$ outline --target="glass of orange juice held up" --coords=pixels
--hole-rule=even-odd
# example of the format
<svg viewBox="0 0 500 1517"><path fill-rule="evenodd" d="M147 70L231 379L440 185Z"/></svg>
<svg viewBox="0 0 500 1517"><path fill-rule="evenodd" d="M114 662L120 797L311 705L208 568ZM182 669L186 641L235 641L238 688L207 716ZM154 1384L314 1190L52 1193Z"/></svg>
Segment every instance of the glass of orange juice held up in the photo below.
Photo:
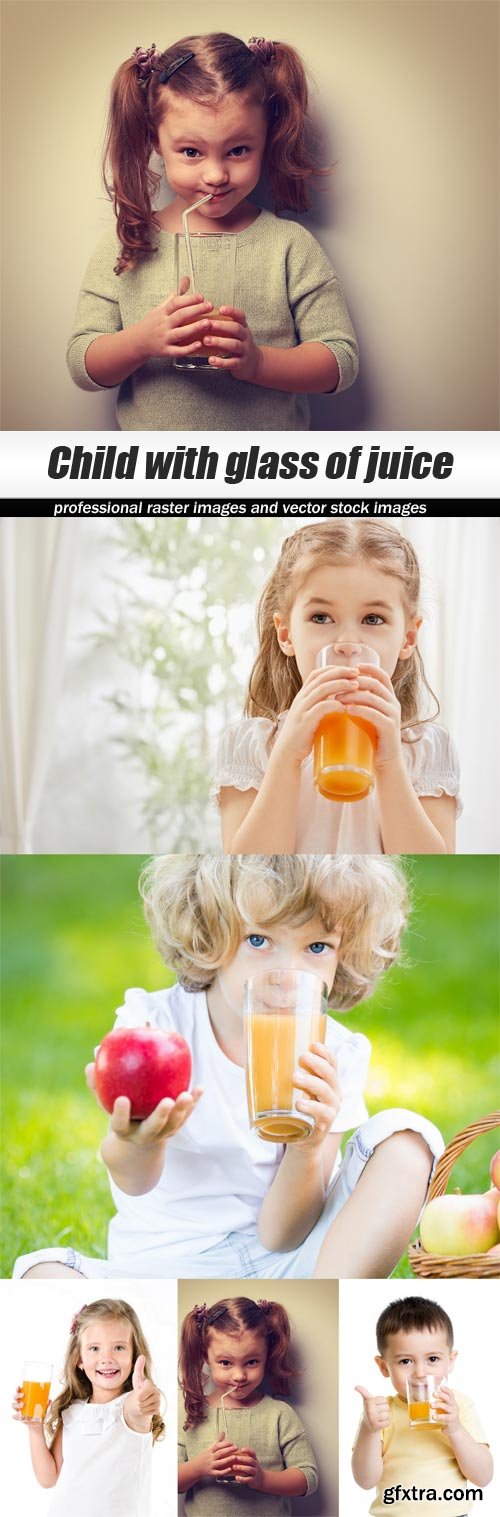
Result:
<svg viewBox="0 0 500 1517"><path fill-rule="evenodd" d="M320 794L327 798L347 802L363 799L371 792L374 782L374 765L377 736L375 727L365 719L340 710L327 712L319 723L314 740L314 782ZM379 654L367 645L347 642L327 645L320 650L315 664L319 668L338 665L341 670L346 667L354 668L363 663L380 666Z"/></svg>
<svg viewBox="0 0 500 1517"><path fill-rule="evenodd" d="M313 1119L308 1115L296 1109L302 1092L291 1083L300 1056L307 1052L313 1042L325 1042L327 1019L327 988L318 976L306 971L270 970L246 981L244 1005L246 1085L250 1125L264 1140L287 1144L308 1137L313 1129Z"/></svg>
<svg viewBox="0 0 500 1517"><path fill-rule="evenodd" d="M23 1398L21 1413L21 1419L26 1422L42 1422L46 1414L49 1398L52 1373L52 1365L46 1362L38 1361L25 1361L23 1368L22 1390Z"/></svg>
<svg viewBox="0 0 500 1517"><path fill-rule="evenodd" d="M221 322L233 319L220 315L220 306L234 306L236 250L237 239L234 235L190 232L190 243L196 291L213 304L214 310L207 313L207 319L216 319ZM173 368L178 369L194 369L211 374L219 374L225 371L209 365L210 353L220 356L229 356L217 348L204 348L203 342L199 352L174 359ZM182 279L186 276L190 281L190 290L192 285L184 236L179 232L175 237L175 289L179 291Z"/></svg>
<svg viewBox="0 0 500 1517"><path fill-rule="evenodd" d="M420 1379L414 1378L406 1380L406 1385L409 1421L410 1427L415 1427L423 1425L441 1425L441 1420L438 1409L434 1406L433 1399L437 1394L441 1383L446 1383L431 1375Z"/></svg>

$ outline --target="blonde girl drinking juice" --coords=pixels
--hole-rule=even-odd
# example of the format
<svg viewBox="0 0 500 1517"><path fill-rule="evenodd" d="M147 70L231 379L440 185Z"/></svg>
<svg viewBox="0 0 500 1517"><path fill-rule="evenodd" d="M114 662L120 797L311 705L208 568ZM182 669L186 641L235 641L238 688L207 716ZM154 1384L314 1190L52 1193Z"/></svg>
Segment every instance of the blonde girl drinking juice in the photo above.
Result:
<svg viewBox="0 0 500 1517"><path fill-rule="evenodd" d="M88 1512L123 1512L124 1517L148 1517L150 1506L151 1458L154 1442L163 1436L164 1424L160 1411L160 1393L152 1379L151 1356L135 1311L124 1300L108 1298L81 1307L72 1320L62 1376L63 1390L49 1406L44 1421L27 1423L31 1458L36 1479L43 1488L57 1488L49 1509L50 1517L88 1517ZM13 1403L15 1420L23 1419L22 1387L17 1388Z"/></svg>
<svg viewBox="0 0 500 1517"><path fill-rule="evenodd" d="M315 238L298 223L280 218L248 200L263 171L268 178L276 210L306 211L315 167L308 142L308 90L300 55L289 45L253 37L248 44L225 32L185 37L162 50L138 48L119 68L112 85L105 164L118 222L103 237L86 271L67 354L73 381L88 391L119 385L117 414L122 429L295 429L309 426L308 393L337 392L351 385L357 374L357 346L336 273ZM235 299L218 307L204 298L203 279L215 253L233 263ZM183 214L195 205L186 224L200 264L200 289L179 275L176 238L183 232ZM160 154L174 200L160 212L153 207L160 177L149 165L153 150ZM173 368L179 360L197 360L208 355L208 372Z"/></svg>
<svg viewBox="0 0 500 1517"><path fill-rule="evenodd" d="M287 1516L291 1511L291 1498L312 1494L318 1487L318 1468L304 1428L295 1410L282 1398L289 1394L294 1372L291 1360L291 1324L287 1312L279 1302L236 1297L193 1308L183 1320L180 1353L180 1378L186 1417L179 1438L179 1491L185 1494L184 1511L204 1517L233 1517L258 1510L262 1517ZM266 1377L273 1393L265 1394L262 1387ZM215 1389L206 1390L210 1378Z"/></svg>
<svg viewBox="0 0 500 1517"><path fill-rule="evenodd" d="M368 996L397 957L408 908L405 879L399 862L387 859L287 855L271 857L242 856L160 857L152 860L141 879L146 913L163 960L178 974L178 984L158 992L130 989L118 1014L118 1026L171 1029L185 1037L192 1055L193 1089L163 1102L144 1121L131 1121L129 1099L118 1097L101 1150L117 1212L109 1226L108 1259L92 1259L68 1248L43 1249L16 1261L15 1277L78 1273L94 1277L308 1278L316 1268L333 1278L388 1275L407 1245L424 1201L433 1161L444 1145L435 1126L419 1115L399 1108L368 1118L363 1095L370 1051L367 1039L328 1015L324 1041L314 1042L292 1071L298 1109L311 1129L306 1139L289 1143L265 1141L250 1127L245 1087L243 1002L246 982L254 976L275 971L305 971L326 986L330 1008L339 1013ZM342 1135L356 1129L341 1158ZM87 1078L94 1084L93 1064Z"/></svg>
<svg viewBox="0 0 500 1517"><path fill-rule="evenodd" d="M251 853L267 850L417 854L455 851L455 816L460 814L458 758L446 730L425 714L424 699L430 692L418 646L418 631L421 624L419 564L410 542L393 525L371 523L328 523L304 527L285 540L277 564L262 591L257 613L259 649L250 679L244 719L224 732L220 745L213 794L219 796L224 850ZM314 787L313 748L320 724L328 713L348 714L369 728L374 746L374 787L364 798L345 802L331 798ZM327 665L320 667L324 645L332 645ZM341 651L346 648L353 650L347 667ZM366 659L365 645L378 665Z"/></svg>

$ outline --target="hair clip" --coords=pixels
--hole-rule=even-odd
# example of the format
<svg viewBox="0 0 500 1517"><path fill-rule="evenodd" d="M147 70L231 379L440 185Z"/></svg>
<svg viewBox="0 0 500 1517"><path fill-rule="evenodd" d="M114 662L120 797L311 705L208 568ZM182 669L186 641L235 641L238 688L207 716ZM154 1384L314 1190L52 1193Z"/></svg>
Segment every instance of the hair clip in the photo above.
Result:
<svg viewBox="0 0 500 1517"><path fill-rule="evenodd" d="M211 1326L220 1318L225 1315L227 1311L227 1307L223 1305L215 1309L208 1309L207 1314L207 1325Z"/></svg>
<svg viewBox="0 0 500 1517"><path fill-rule="evenodd" d="M159 77L159 83L163 84L167 83L174 73L176 71L189 61L195 57L194 53L190 52L177 59L167 68L163 70Z"/></svg>
<svg viewBox="0 0 500 1517"><path fill-rule="evenodd" d="M81 1314L87 1307L87 1302L74 1314L70 1327L70 1335L72 1336L76 1334L77 1329L78 1319Z"/></svg>
<svg viewBox="0 0 500 1517"><path fill-rule="evenodd" d="M263 1313L267 1315L272 1309L272 1304L269 1300L261 1299L257 1301L258 1308L259 1307Z"/></svg>
<svg viewBox="0 0 500 1517"><path fill-rule="evenodd" d="M274 59L274 45L273 41L260 37L253 36L249 40L248 45L248 49L261 57L263 63L268 63Z"/></svg>
<svg viewBox="0 0 500 1517"><path fill-rule="evenodd" d="M148 49L144 50L139 47L135 47L133 55L136 63L136 71L139 84L146 87L151 77L153 66L153 59L157 56L156 45L152 44Z"/></svg>
<svg viewBox="0 0 500 1517"><path fill-rule="evenodd" d="M193 1308L193 1312L198 1328L201 1328L204 1324L207 1312L206 1302L200 1306L196 1306Z"/></svg>

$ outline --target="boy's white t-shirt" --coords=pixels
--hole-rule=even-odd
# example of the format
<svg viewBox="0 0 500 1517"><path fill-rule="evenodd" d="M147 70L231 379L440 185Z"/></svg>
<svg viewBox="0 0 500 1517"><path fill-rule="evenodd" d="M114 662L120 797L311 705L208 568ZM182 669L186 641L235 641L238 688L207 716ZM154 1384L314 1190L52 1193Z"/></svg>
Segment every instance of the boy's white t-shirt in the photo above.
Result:
<svg viewBox="0 0 500 1517"><path fill-rule="evenodd" d="M128 1196L111 1181L111 1190L118 1214L110 1222L108 1258L121 1262L137 1253L165 1253L174 1276L176 1258L196 1257L234 1232L255 1227L263 1200L275 1176L283 1153L283 1146L264 1141L249 1128L244 1069L231 1061L219 1047L212 1029L205 992L191 993L178 985L152 994L136 988L126 992L124 1006L118 1010L116 1027L149 1025L162 1030L174 1030L184 1036L192 1055L192 1086L201 1085L205 1091L189 1120L168 1142L163 1172L156 1188L143 1196ZM326 1044L336 1056L339 1082L344 1097L331 1131L341 1133L359 1126L368 1116L363 1096L371 1049L365 1035L350 1032L329 1016L327 1020ZM341 1161L338 1154L334 1173Z"/></svg>
<svg viewBox="0 0 500 1517"><path fill-rule="evenodd" d="M297 852L379 854L384 852L375 787L366 798L355 802L341 802L322 796L313 784L313 752L302 762L295 846ZM248 717L226 729L220 740L211 798L217 799L222 788L229 787L239 790L261 789L276 731L276 724L264 717ZM438 797L444 794L455 797L457 819L463 810L459 791L460 777L458 755L451 737L439 723L427 723L420 728L408 729L407 738L401 744L403 760L416 795L423 797ZM283 725L285 713L278 718L278 729Z"/></svg>

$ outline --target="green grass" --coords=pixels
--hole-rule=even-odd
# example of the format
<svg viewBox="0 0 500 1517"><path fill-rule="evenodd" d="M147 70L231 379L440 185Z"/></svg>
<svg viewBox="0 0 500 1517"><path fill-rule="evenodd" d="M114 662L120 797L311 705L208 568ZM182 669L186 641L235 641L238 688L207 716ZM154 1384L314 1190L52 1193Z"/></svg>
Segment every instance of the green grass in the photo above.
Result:
<svg viewBox="0 0 500 1517"><path fill-rule="evenodd" d="M106 1255L107 1224L113 1212L106 1173L97 1156L106 1121L85 1088L83 1069L107 1029L128 985L141 985L150 991L172 981L150 941L137 893L140 857L106 856L6 858L3 863L3 1031L4 1195L1 1275L10 1275L16 1254L62 1241L99 1256ZM497 1039L498 911L497 866L495 858L441 857L409 860L415 904L406 941L406 966L394 969L368 1003L349 1014L345 1025L365 1033L374 1046L367 1101L371 1112L393 1105L416 1108L436 1121L447 1142L456 1131L498 1105ZM498 1132L476 1141L454 1169L452 1184L471 1191L488 1189L488 1160L499 1144ZM400 1279L411 1274L405 1255L394 1273Z"/></svg>

